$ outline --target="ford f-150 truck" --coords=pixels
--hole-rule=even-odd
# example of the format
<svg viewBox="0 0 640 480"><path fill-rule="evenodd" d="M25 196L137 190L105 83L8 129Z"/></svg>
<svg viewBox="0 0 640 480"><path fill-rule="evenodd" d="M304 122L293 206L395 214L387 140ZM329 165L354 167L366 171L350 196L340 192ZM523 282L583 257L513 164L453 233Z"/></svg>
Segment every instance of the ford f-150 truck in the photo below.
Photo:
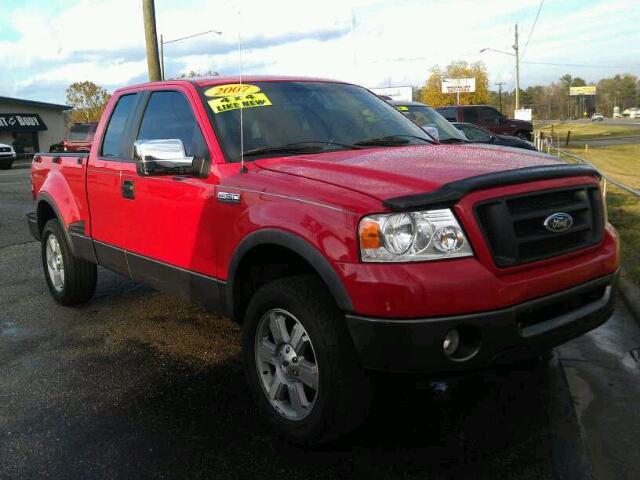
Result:
<svg viewBox="0 0 640 480"><path fill-rule="evenodd" d="M248 386L265 421L279 434L305 445L330 440L349 431L365 417L371 397L370 370L443 374L472 371L543 353L604 323L612 312L619 262L619 238L607 219L597 171L587 166L567 164L538 152L438 143L395 108L360 86L330 80L268 77L226 78L217 77L158 82L124 88L114 93L100 121L90 153L36 154L30 172L36 209L27 216L32 234L41 241L44 276L53 299L66 306L89 300L96 289L97 265L210 306L244 325L243 356Z"/></svg>

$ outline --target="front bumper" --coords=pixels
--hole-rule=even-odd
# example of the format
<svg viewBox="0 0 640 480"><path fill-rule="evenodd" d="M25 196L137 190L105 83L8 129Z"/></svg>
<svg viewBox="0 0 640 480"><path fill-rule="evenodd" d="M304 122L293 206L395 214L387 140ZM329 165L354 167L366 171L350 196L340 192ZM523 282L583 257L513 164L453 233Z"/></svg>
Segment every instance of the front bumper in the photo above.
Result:
<svg viewBox="0 0 640 480"><path fill-rule="evenodd" d="M346 314L347 323L362 365L368 368L387 371L408 372L417 371L434 373L445 372L459 372L485 368L498 364L509 363L518 359L530 357L568 341L592 330L606 322L613 312L618 276L616 272L569 289L499 310L455 316L417 319L393 319L375 318ZM447 334L453 327L461 331L461 342L468 340L468 354L458 358L449 357L443 350L443 342Z"/></svg>

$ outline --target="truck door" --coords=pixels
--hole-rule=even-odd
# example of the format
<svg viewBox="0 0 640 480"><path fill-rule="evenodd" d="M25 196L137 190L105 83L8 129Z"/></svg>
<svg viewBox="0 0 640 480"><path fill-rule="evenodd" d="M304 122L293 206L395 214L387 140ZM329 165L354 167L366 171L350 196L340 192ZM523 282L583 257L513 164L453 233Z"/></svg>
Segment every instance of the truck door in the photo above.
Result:
<svg viewBox="0 0 640 480"><path fill-rule="evenodd" d="M505 121L504 115L494 108L486 106L480 106L482 107L477 107L479 111L479 124L492 131L499 134L509 134L513 135L513 132L510 132L511 128L509 123Z"/></svg>
<svg viewBox="0 0 640 480"><path fill-rule="evenodd" d="M132 121L133 113L137 103L138 95L134 93L124 95L119 98L112 112L104 133L101 145L94 150L96 154L90 153L87 168L87 198L91 215L91 229L90 234L94 241L94 248L100 264L125 275L129 274L124 251L125 241L123 233L122 213L125 202L122 196L120 177L122 166L132 162L130 152L126 152L125 143L126 132L129 131L128 124Z"/></svg>
<svg viewBox="0 0 640 480"><path fill-rule="evenodd" d="M217 293L216 268L216 248L218 240L213 233L216 217L215 187L219 182L215 173L204 179L186 175L141 176L137 173L135 163L123 166L122 181L129 191L122 211L128 263L133 277L149 283L157 288L172 291L206 303L211 303L213 290ZM150 92L135 140L181 139L184 144L187 156L200 156L210 161L210 153L190 102L191 91L176 89Z"/></svg>

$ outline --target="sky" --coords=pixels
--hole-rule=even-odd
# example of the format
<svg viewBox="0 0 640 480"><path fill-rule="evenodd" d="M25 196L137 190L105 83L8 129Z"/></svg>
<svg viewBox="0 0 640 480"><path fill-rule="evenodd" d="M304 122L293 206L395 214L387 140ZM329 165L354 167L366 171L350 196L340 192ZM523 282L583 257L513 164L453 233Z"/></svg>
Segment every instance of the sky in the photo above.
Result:
<svg viewBox="0 0 640 480"><path fill-rule="evenodd" d="M521 88L550 83L567 73L590 82L624 73L640 76L640 11L637 0L358 0L244 0L155 0L157 33L164 41L164 65L167 78L194 71L202 74L215 70L222 75L263 74L312 76L349 81L368 87L422 86L435 66L445 67L453 61L485 62L492 90L497 82L503 82L502 90L513 91L515 84L515 59L513 47L516 23L519 31ZM3 14L0 20L0 96L66 104L66 89L72 82L91 81L112 93L116 88L148 81L142 0L1 0Z"/></svg>

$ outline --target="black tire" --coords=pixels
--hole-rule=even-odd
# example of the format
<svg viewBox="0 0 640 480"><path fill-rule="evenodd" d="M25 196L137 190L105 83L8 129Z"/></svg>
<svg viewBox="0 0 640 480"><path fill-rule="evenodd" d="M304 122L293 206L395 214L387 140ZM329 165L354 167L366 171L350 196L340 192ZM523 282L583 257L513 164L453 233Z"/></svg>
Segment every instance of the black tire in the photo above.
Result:
<svg viewBox="0 0 640 480"><path fill-rule="evenodd" d="M323 282L314 275L302 275L274 280L260 288L250 300L244 319L243 360L249 388L263 418L276 433L297 444L312 445L328 442L352 430L366 418L372 398L372 386L356 360L355 350L347 329L344 314L340 312ZM316 390L307 386L302 378L304 371L285 373L285 362L280 363L288 345L302 345L303 341L295 342L293 327L288 340L279 342L273 337L265 337L264 328L273 333L272 327L266 327L267 317L270 313L285 319L292 325L300 324L309 343L295 351L292 346L292 353L300 356L300 360L292 360L287 369L306 362L315 365ZM261 338L273 347L273 366L258 353L256 338ZM274 401L279 403L277 408L267 396L267 385L272 380L282 388ZM304 393L298 395L298 400L303 399L301 403L293 402L290 392L296 392L296 387L304 388ZM295 409L307 402L309 407Z"/></svg>
<svg viewBox="0 0 640 480"><path fill-rule="evenodd" d="M42 232L42 241L41 256L46 281L51 294L58 303L67 306L87 301L92 297L96 289L97 277L97 266L90 262L74 257L64 231L58 219L52 219L46 223Z"/></svg>
<svg viewBox="0 0 640 480"><path fill-rule="evenodd" d="M7 170L11 169L12 165L13 162L11 162L7 164L0 164L0 169L3 170Z"/></svg>
<svg viewBox="0 0 640 480"><path fill-rule="evenodd" d="M528 141L531 141L531 136L528 132L524 131L518 131L520 132L516 132L515 136L518 138Z"/></svg>

